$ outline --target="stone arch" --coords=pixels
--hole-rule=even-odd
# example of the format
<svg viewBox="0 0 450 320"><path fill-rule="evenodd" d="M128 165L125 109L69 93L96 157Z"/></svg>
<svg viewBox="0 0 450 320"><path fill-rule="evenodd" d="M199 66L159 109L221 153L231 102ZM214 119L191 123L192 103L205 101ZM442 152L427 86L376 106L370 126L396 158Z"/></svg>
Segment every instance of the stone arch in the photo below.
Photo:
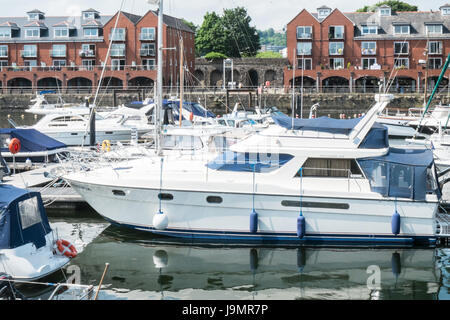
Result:
<svg viewBox="0 0 450 320"><path fill-rule="evenodd" d="M322 84L323 92L349 92L349 81L347 78L338 76L332 76L322 80Z"/></svg>
<svg viewBox="0 0 450 320"><path fill-rule="evenodd" d="M248 76L248 83L247 83L249 87L257 87L259 84L259 77L258 72L254 69L250 69L247 74Z"/></svg>
<svg viewBox="0 0 450 320"><path fill-rule="evenodd" d="M7 84L8 88L21 88L19 87L31 88L32 86L32 82L30 79L18 77L19 78L13 78L7 81Z"/></svg>
<svg viewBox="0 0 450 320"><path fill-rule="evenodd" d="M241 74L237 69L233 69L233 79L235 83L236 81L237 86L238 86L240 82L241 84Z"/></svg>
<svg viewBox="0 0 450 320"><path fill-rule="evenodd" d="M428 92L432 92L436 84L439 77L440 76L430 76L429 78L428 76L427 91ZM441 89L442 90L447 86L449 85L449 80L447 77L443 77L438 87L438 93ZM422 80L423 86L425 86L424 80Z"/></svg>
<svg viewBox="0 0 450 320"><path fill-rule="evenodd" d="M210 86L215 87L221 87L223 82L223 73L220 71L216 69L210 73Z"/></svg>
<svg viewBox="0 0 450 320"><path fill-rule="evenodd" d="M275 70L269 69L270 70L266 70L264 74L264 83L267 83L265 82L270 81L272 85L276 79L277 81L277 74Z"/></svg>
<svg viewBox="0 0 450 320"><path fill-rule="evenodd" d="M316 82L317 81L313 78L309 76L303 76L303 86L304 88L313 87L315 88ZM302 84L302 76L299 76L295 78L295 87L299 88ZM290 86L292 86L292 79L288 82L290 82Z"/></svg>
<svg viewBox="0 0 450 320"><path fill-rule="evenodd" d="M394 78L392 83L390 86L390 92L401 93L406 93L415 92L416 90L416 80L410 77L406 76L399 76Z"/></svg>
<svg viewBox="0 0 450 320"><path fill-rule="evenodd" d="M141 77L136 77L129 80L128 82L128 86L135 87L153 87L154 84L154 80L150 78L139 76Z"/></svg>
<svg viewBox="0 0 450 320"><path fill-rule="evenodd" d="M37 81L37 87L40 88L55 88L55 89L63 87L62 86L62 81L59 79L55 77L44 77L46 78L42 78Z"/></svg>
<svg viewBox="0 0 450 320"><path fill-rule="evenodd" d="M355 88L356 92L363 93L375 93L379 92L379 78L378 78L374 76L362 76L355 80Z"/></svg>
<svg viewBox="0 0 450 320"><path fill-rule="evenodd" d="M192 81L194 85L206 86L205 85L205 75L203 71L199 69L196 69L193 74L193 81Z"/></svg>
<svg viewBox="0 0 450 320"><path fill-rule="evenodd" d="M101 80L100 85L102 87L106 87L110 88L111 87L123 89L123 80L119 79L121 78L113 77L106 77Z"/></svg>
<svg viewBox="0 0 450 320"><path fill-rule="evenodd" d="M82 90L85 91L90 92L92 89L92 80L89 79L84 77L76 77L68 80L67 85L69 89L75 89L78 91Z"/></svg>

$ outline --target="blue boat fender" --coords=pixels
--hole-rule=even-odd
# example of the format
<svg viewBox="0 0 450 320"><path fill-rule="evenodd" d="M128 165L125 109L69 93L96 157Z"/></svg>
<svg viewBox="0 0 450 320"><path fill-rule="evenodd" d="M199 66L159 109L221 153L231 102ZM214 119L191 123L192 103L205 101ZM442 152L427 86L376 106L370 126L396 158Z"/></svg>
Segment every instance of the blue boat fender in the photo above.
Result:
<svg viewBox="0 0 450 320"><path fill-rule="evenodd" d="M306 222L305 216L301 215L297 217L297 236L301 239L305 236Z"/></svg>
<svg viewBox="0 0 450 320"><path fill-rule="evenodd" d="M257 233L258 229L258 213L253 209L252 213L250 215L250 232L253 233Z"/></svg>
<svg viewBox="0 0 450 320"><path fill-rule="evenodd" d="M400 232L401 218L398 212L396 211L395 211L391 219L391 224L392 232L394 235L398 235Z"/></svg>

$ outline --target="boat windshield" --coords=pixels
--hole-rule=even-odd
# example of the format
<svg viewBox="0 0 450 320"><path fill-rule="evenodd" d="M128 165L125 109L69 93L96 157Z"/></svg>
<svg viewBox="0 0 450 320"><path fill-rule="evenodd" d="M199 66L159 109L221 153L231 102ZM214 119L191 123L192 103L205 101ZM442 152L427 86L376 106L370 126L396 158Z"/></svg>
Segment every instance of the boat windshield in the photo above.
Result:
<svg viewBox="0 0 450 320"><path fill-rule="evenodd" d="M199 150L203 148L203 144L201 138L197 136L187 135L164 135L162 139L162 148L172 150Z"/></svg>
<svg viewBox="0 0 450 320"><path fill-rule="evenodd" d="M264 153L241 153L229 151L224 152L215 159L207 164L207 167L214 170L225 171L252 172L271 172L281 167L291 160L293 156L288 154Z"/></svg>

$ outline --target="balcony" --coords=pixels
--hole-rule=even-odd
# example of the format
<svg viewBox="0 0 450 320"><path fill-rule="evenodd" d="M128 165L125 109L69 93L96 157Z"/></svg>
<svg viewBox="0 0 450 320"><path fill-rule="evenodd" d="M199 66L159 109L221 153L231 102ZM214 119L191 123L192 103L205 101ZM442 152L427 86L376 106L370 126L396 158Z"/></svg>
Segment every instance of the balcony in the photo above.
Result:
<svg viewBox="0 0 450 320"><path fill-rule="evenodd" d="M140 56L145 57L151 56L155 56L155 50L153 49L142 49L141 47L140 52Z"/></svg>
<svg viewBox="0 0 450 320"><path fill-rule="evenodd" d="M111 32L109 36L110 41L125 41L126 39L126 33L124 32Z"/></svg>
<svg viewBox="0 0 450 320"><path fill-rule="evenodd" d="M66 57L66 50L52 50L51 49L50 56L54 58L61 57Z"/></svg>
<svg viewBox="0 0 450 320"><path fill-rule="evenodd" d="M361 54L364 55L376 55L376 48L362 48L361 50Z"/></svg>
<svg viewBox="0 0 450 320"><path fill-rule="evenodd" d="M22 50L21 53L21 57L26 58L37 58L37 51L29 50Z"/></svg>
<svg viewBox="0 0 450 320"><path fill-rule="evenodd" d="M79 56L82 58L96 57L95 56L95 51L93 50L80 50L79 52Z"/></svg>

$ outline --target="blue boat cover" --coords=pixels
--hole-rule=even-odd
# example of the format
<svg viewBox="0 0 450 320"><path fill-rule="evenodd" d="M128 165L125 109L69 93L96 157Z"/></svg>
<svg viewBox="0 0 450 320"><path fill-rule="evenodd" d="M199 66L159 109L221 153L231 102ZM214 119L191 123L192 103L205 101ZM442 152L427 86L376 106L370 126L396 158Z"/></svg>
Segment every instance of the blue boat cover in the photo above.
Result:
<svg viewBox="0 0 450 320"><path fill-rule="evenodd" d="M291 117L284 115L272 115L272 118L276 124L283 127L287 129L300 130L310 130L340 134L349 134L362 118L348 119L335 119L327 117L322 117L311 119L292 119Z"/></svg>
<svg viewBox="0 0 450 320"><path fill-rule="evenodd" d="M192 113L196 116L211 118L216 118L215 114L210 111L204 109L197 103L193 102L189 102L185 101L187 102L183 102L183 109L187 110L189 112L194 112ZM180 101L178 100L175 101L171 100L164 100L163 103L164 105L171 104L175 104L179 110Z"/></svg>
<svg viewBox="0 0 450 320"><path fill-rule="evenodd" d="M41 197L40 193L36 192L31 192L8 185L0 184L0 249L13 249L32 242L38 249L46 244L45 237L51 230ZM37 209L33 206L23 206L24 201L35 198L37 200L30 203L37 204Z"/></svg>
<svg viewBox="0 0 450 320"><path fill-rule="evenodd" d="M434 162L432 151L427 149L408 149L390 148L388 153L384 156L370 158L358 159L358 161L370 182L372 191L377 192L385 196L403 198L408 198L416 200L425 200L427 192L435 192L440 198L439 184L436 182L431 170Z"/></svg>
<svg viewBox="0 0 450 320"><path fill-rule="evenodd" d="M15 138L19 139L21 143L21 147L20 152L29 152L46 151L59 149L68 147L66 145L38 131L34 129L20 129L11 128L7 129L0 129L0 135L10 135L11 138ZM8 148L0 148L0 152L8 152Z"/></svg>
<svg viewBox="0 0 450 320"><path fill-rule="evenodd" d="M56 93L56 91L50 90L44 90L39 92L40 95L47 94L52 94Z"/></svg>

